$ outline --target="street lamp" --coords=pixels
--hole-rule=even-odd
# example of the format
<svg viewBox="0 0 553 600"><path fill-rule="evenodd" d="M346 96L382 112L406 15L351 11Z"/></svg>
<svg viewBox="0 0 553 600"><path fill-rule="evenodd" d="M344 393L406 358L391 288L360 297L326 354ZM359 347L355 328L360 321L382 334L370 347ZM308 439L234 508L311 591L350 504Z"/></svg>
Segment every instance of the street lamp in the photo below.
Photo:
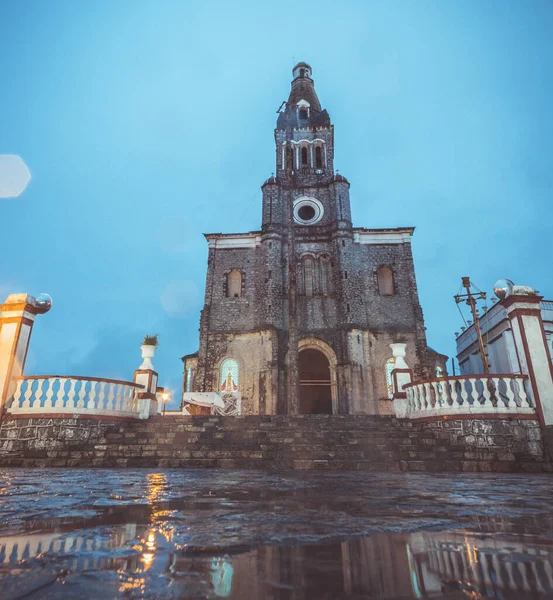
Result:
<svg viewBox="0 0 553 600"><path fill-rule="evenodd" d="M163 391L161 395L163 403L163 416L165 416L166 410L166 405L170 398L170 393L167 391Z"/></svg>

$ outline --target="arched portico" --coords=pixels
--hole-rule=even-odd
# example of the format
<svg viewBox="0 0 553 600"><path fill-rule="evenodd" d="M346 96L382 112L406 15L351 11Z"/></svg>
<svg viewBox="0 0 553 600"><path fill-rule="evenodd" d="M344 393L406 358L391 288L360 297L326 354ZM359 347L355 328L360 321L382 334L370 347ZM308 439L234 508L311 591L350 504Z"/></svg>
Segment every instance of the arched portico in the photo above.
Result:
<svg viewBox="0 0 553 600"><path fill-rule="evenodd" d="M337 360L334 352L328 344L316 338L308 338L300 341L298 345L299 357L300 385L300 412L307 414L338 414L337 382L336 373Z"/></svg>

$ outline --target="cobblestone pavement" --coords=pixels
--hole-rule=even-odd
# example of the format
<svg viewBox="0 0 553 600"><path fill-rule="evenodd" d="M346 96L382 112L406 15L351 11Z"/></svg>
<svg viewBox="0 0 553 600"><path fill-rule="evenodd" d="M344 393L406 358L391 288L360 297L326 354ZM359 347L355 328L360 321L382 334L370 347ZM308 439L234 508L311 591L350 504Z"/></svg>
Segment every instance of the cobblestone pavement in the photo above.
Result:
<svg viewBox="0 0 553 600"><path fill-rule="evenodd" d="M285 472L278 474L253 471L155 470L30 470L0 469L0 596L3 600L19 598L266 598L270 599L367 598L375 599L410 598L553 598L553 479L550 475L418 474Z"/></svg>

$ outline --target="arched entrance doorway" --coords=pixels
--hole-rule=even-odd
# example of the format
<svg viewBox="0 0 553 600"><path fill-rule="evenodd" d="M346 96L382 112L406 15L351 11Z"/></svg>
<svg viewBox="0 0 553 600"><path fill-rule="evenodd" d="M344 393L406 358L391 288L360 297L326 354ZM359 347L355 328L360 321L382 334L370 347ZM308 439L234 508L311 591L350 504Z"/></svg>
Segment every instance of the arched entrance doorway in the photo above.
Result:
<svg viewBox="0 0 553 600"><path fill-rule="evenodd" d="M300 414L333 414L331 370L329 361L323 352L319 350L311 348L300 349L299 356L300 396Z"/></svg>

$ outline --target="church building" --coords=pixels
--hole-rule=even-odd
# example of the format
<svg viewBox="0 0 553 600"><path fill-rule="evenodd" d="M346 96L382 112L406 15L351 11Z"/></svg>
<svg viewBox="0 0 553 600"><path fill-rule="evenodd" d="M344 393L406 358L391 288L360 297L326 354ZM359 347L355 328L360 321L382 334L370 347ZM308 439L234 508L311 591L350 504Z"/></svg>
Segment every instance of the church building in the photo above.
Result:
<svg viewBox="0 0 553 600"><path fill-rule="evenodd" d="M184 357L184 392L216 392L223 398L239 397L235 414L390 414L394 357L389 344L405 343L406 360L416 377L433 374L437 365L445 371L445 357L427 348L424 322L417 289L411 244L414 227L375 229L352 226L349 180L334 170L334 129L328 112L322 108L315 90L311 67L302 61L294 67L290 95L279 111L275 132L275 173L262 186L261 230L244 233L213 233L205 235L209 246L205 298L200 325L199 353Z"/></svg>

